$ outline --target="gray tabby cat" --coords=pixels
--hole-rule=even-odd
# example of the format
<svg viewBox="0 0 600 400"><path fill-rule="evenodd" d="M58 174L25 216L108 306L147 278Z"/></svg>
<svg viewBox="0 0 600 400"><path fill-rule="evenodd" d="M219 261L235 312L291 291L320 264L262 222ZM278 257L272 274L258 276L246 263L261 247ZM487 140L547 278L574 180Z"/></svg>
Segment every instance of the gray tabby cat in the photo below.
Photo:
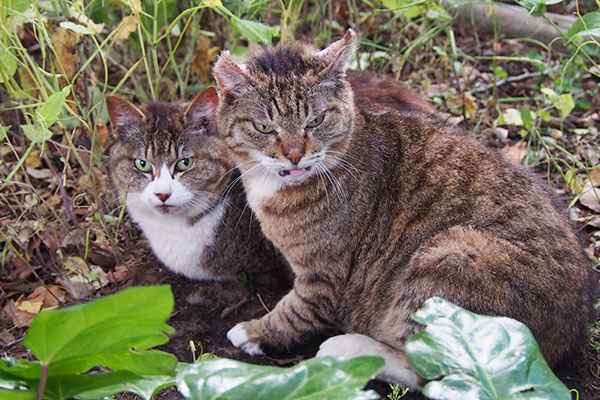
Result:
<svg viewBox="0 0 600 400"><path fill-rule="evenodd" d="M215 88L208 88L196 96L189 105L153 102L138 107L116 96L108 96L106 102L116 141L110 152L111 177L122 196L126 196L126 206L130 215L147 237L154 252L166 267L191 279L206 280L233 279L242 271L259 272L283 268L285 263L272 244L265 239L255 218L247 208L243 188L234 184L239 175L228 158L224 144L216 135L215 107L218 101Z"/></svg>
<svg viewBox="0 0 600 400"><path fill-rule="evenodd" d="M547 185L522 168L518 168L435 117L414 109L374 112L356 107L345 71L356 47L355 34L349 30L343 38L321 51L299 44L267 49L238 65L224 51L213 70L221 89L217 118L219 130L241 172L249 203L267 236L281 250L295 272L294 288L263 318L238 324L227 334L232 343L253 355L261 355L267 348L285 350L318 332L346 332L323 343L318 354L351 357L376 354L385 358L386 364L380 378L418 388L422 383L405 357L404 341L423 328L409 317L431 296L441 297L477 313L512 317L530 326L549 365L556 366L575 352L585 335L586 325L593 317L598 277L592 272L592 264Z"/></svg>

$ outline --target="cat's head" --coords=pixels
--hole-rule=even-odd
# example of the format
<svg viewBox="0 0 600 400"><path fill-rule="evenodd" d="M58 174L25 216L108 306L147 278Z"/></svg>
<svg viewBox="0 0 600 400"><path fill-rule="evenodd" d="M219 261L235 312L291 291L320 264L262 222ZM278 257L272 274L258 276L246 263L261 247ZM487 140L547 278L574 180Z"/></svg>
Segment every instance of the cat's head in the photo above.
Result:
<svg viewBox="0 0 600 400"><path fill-rule="evenodd" d="M356 46L356 34L349 29L344 38L319 51L308 45L296 44L266 49L246 59L240 64L235 63L227 51L222 53L213 70L220 87L220 103L217 115L219 130L230 149L237 166L244 172L283 187L300 183L315 174L327 173L324 169L333 167L348 148L354 123L354 113L352 91L345 78L345 72Z"/></svg>
<svg viewBox="0 0 600 400"><path fill-rule="evenodd" d="M115 96L107 96L106 103L116 142L111 150L110 161L111 176L121 195L127 194L127 205L130 212L152 216L175 216L192 217L203 213L219 199L229 182L226 176L232 168L232 164L228 159L225 145L217 135L215 116L218 100L215 88L208 88L196 96L190 104L150 103L137 107L128 101Z"/></svg>

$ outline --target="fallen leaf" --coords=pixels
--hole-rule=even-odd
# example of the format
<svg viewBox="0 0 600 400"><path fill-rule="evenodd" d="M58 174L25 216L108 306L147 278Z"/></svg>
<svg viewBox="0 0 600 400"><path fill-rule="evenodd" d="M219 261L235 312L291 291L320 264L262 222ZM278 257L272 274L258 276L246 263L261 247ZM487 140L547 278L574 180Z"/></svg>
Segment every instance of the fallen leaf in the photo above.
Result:
<svg viewBox="0 0 600 400"><path fill-rule="evenodd" d="M124 41L128 39L131 34L137 30L138 26L138 19L134 14L129 16L125 16L121 22L118 28L117 28L119 32L116 38L119 40Z"/></svg>
<svg viewBox="0 0 600 400"><path fill-rule="evenodd" d="M116 283L121 282L128 279L130 276L130 272L129 268L124 265L119 265L114 268L114 270L109 271L107 275L108 278L111 283Z"/></svg>
<svg viewBox="0 0 600 400"><path fill-rule="evenodd" d="M59 27L57 31L53 34L51 39L56 51L56 63L58 70L70 80L73 78L78 69L76 46L79 42L81 38L80 34L72 30Z"/></svg>
<svg viewBox="0 0 600 400"><path fill-rule="evenodd" d="M600 186L600 165L597 165L596 168L589 173L591 178L592 184L595 186Z"/></svg>
<svg viewBox="0 0 600 400"><path fill-rule="evenodd" d="M98 141L100 145L104 148L106 144L108 136L108 130L107 126L105 122L99 119L98 119L96 123L96 129Z"/></svg>
<svg viewBox="0 0 600 400"><path fill-rule="evenodd" d="M127 2L132 11L137 14L138 12L139 14L142 10L141 0L127 0Z"/></svg>
<svg viewBox="0 0 600 400"><path fill-rule="evenodd" d="M31 313L24 311L18 309L13 299L7 301L6 305L4 306L3 311L12 321L16 327L29 327L32 321L36 314Z"/></svg>
<svg viewBox="0 0 600 400"><path fill-rule="evenodd" d="M579 202L586 207L592 210L600 213L600 188L594 188L588 183L584 188L583 194L579 198Z"/></svg>
<svg viewBox="0 0 600 400"><path fill-rule="evenodd" d="M81 257L68 257L64 259L63 264L67 272L65 276L57 278L57 281L68 291L69 295L75 299L79 299L91 296L95 291L108 284L109 280L106 274L100 267L93 265L88 265Z"/></svg>
<svg viewBox="0 0 600 400"><path fill-rule="evenodd" d="M40 312L42 308L43 303L43 299L30 300L26 300L22 295L16 302L16 306L18 310L27 312L32 314L36 314Z"/></svg>
<svg viewBox="0 0 600 400"><path fill-rule="evenodd" d="M209 83L211 79L211 62L215 59L217 52L214 47L211 47L211 39L207 36L200 34L197 37L197 43L196 50L193 56L192 69L202 83Z"/></svg>
<svg viewBox="0 0 600 400"><path fill-rule="evenodd" d="M55 307L62 303L64 303L66 298L66 294L64 290L58 286L39 286L27 298L32 301L36 301L41 300L43 303L43 309Z"/></svg>
<svg viewBox="0 0 600 400"><path fill-rule="evenodd" d="M40 150L36 149L35 149L30 152L26 158L25 163L26 167L33 169L35 169L39 168L42 164L40 154L41 154Z"/></svg>
<svg viewBox="0 0 600 400"><path fill-rule="evenodd" d="M52 173L50 169L46 168L42 169L35 169L30 167L26 167L27 174L32 177L36 179L41 179L39 180L47 179L52 177Z"/></svg>
<svg viewBox="0 0 600 400"><path fill-rule="evenodd" d="M528 148L527 143L523 141L519 141L514 144L503 149L504 154L511 162L515 164L520 165L527 153Z"/></svg>

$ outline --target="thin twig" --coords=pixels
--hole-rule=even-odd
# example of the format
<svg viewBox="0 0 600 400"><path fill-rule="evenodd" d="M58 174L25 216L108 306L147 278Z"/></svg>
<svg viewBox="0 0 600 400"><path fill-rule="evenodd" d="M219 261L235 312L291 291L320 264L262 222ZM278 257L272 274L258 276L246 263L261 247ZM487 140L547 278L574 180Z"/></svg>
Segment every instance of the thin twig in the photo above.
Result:
<svg viewBox="0 0 600 400"><path fill-rule="evenodd" d="M250 302L251 298L252 297L248 296L247 297L241 300L237 303L224 309L221 314L221 318L223 319L225 318L234 311L242 307L246 304Z"/></svg>
<svg viewBox="0 0 600 400"><path fill-rule="evenodd" d="M524 80L529 78L541 76L544 73L541 71L537 71L535 72L528 72L520 75L508 77L487 85L470 90L471 93L483 92L488 90L494 87L494 86L498 87L505 84L517 81Z"/></svg>

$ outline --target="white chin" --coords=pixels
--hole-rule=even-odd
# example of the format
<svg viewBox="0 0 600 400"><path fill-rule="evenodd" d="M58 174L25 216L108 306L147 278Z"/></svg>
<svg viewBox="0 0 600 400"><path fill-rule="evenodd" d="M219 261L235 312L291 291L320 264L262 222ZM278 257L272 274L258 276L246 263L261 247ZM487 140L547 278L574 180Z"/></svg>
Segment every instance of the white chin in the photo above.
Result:
<svg viewBox="0 0 600 400"><path fill-rule="evenodd" d="M162 205L164 206L153 206L154 212L160 215L165 216L173 215L177 215L181 214L182 210L182 206L166 206Z"/></svg>

